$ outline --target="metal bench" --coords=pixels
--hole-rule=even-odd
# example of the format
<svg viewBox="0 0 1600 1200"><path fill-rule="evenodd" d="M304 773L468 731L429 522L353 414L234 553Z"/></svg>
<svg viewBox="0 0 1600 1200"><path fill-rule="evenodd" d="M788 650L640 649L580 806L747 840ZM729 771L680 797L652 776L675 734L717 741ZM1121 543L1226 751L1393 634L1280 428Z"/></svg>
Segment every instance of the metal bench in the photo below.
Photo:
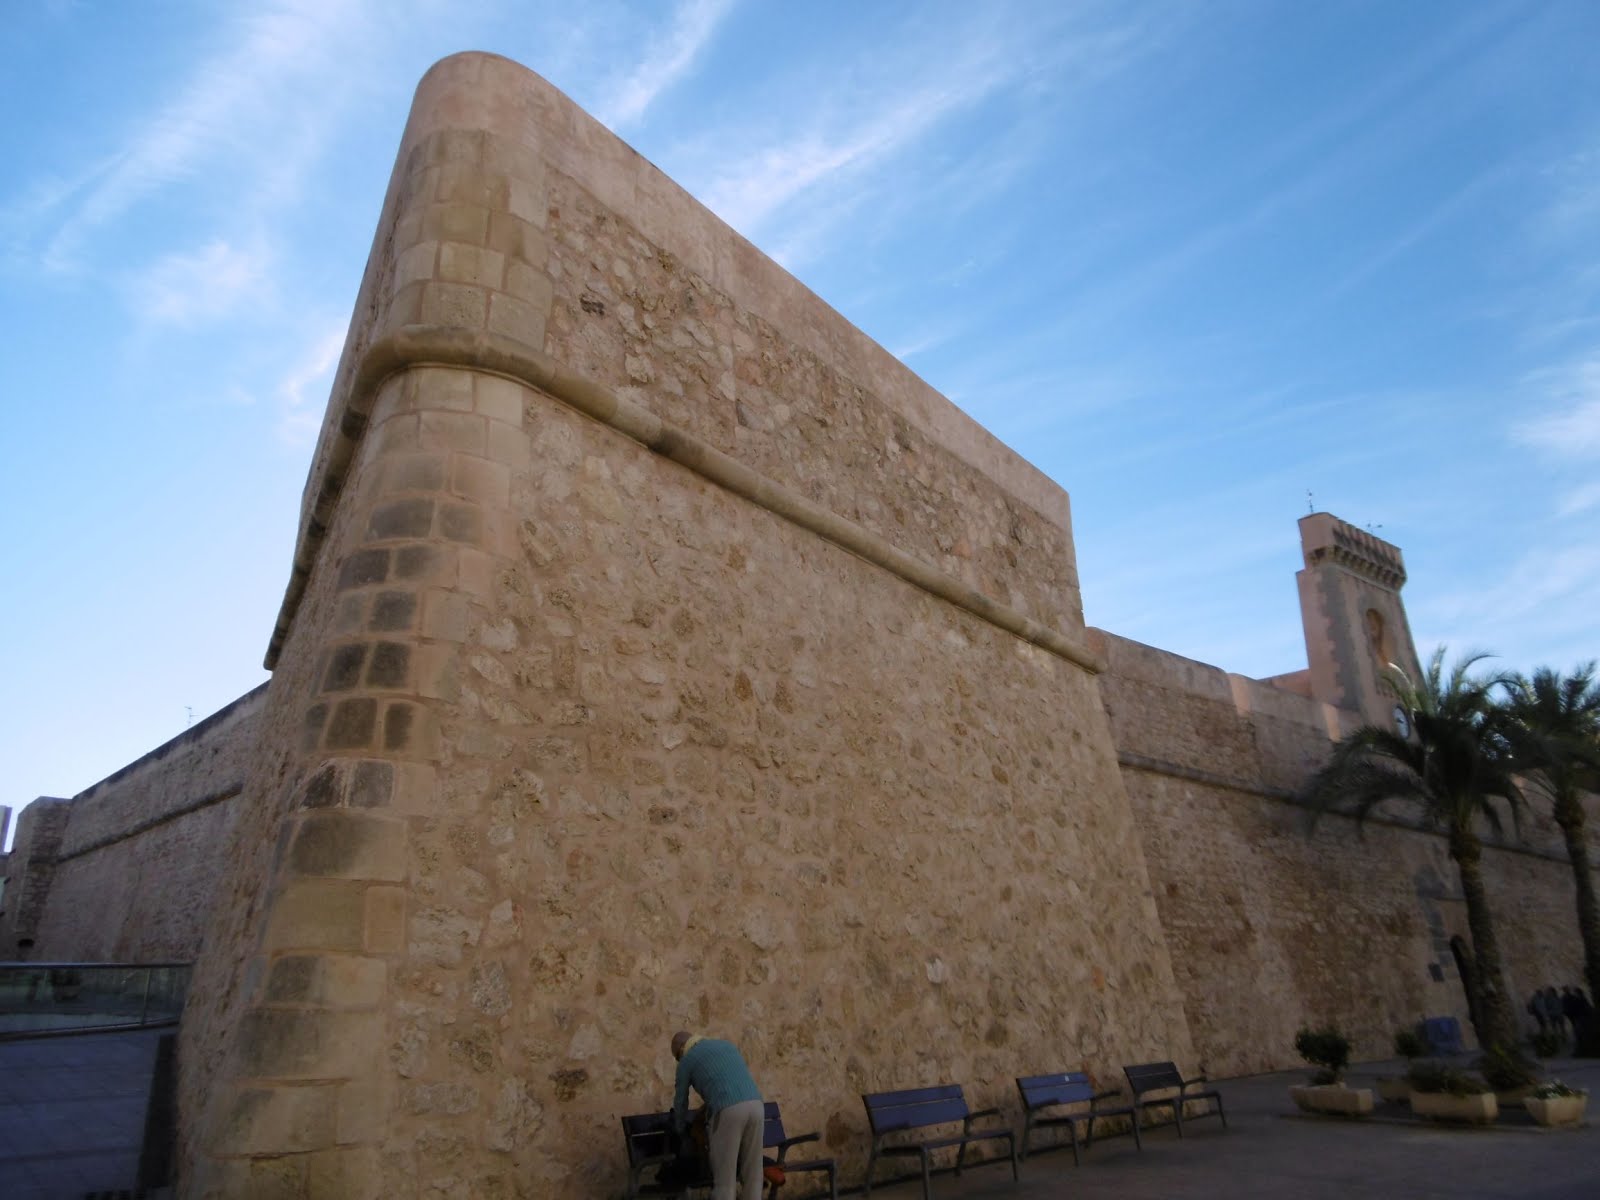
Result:
<svg viewBox="0 0 1600 1200"><path fill-rule="evenodd" d="M786 1136L778 1103L768 1100L765 1104L765 1116L763 1142L764 1149L777 1151L775 1158L766 1159L768 1164L779 1168L784 1176L795 1173L826 1172L831 1200L838 1200L835 1162L833 1158L791 1161L785 1156L793 1146L820 1140L821 1134L816 1132L790 1137ZM769 1200L773 1200L783 1185L783 1180L771 1181Z"/></svg>
<svg viewBox="0 0 1600 1200"><path fill-rule="evenodd" d="M1131 1105L1122 1105L1112 1108L1099 1107L1099 1101L1122 1096L1120 1090L1097 1091L1089 1076L1081 1071L1016 1078L1016 1082L1025 1116L1025 1122L1019 1158L1025 1160L1029 1152L1031 1133L1034 1129L1063 1126L1068 1129L1075 1164L1081 1163L1077 1128L1079 1121L1086 1124L1084 1148L1092 1146L1096 1120L1105 1117L1129 1117L1136 1147L1141 1147L1137 1114ZM1059 1111L1067 1106L1088 1104L1087 1110Z"/></svg>
<svg viewBox="0 0 1600 1200"><path fill-rule="evenodd" d="M1124 1072L1133 1093L1136 1126L1144 1110L1155 1108L1168 1107L1172 1109L1179 1136L1183 1137L1184 1105L1192 1101L1210 1101L1215 1107L1197 1116L1218 1115L1225 1128L1226 1122L1221 1095L1214 1089L1191 1091L1191 1087L1209 1082L1203 1075L1189 1080L1184 1080L1173 1061L1124 1066ZM1149 1097L1152 1092L1175 1093Z"/></svg>
<svg viewBox="0 0 1600 1200"><path fill-rule="evenodd" d="M628 1176L627 1197L654 1196L676 1196L686 1200L692 1191L710 1189L713 1183L709 1175L683 1180L661 1180L661 1168L679 1162L672 1143L670 1111L622 1117L622 1122L628 1153ZM779 1104L768 1100L764 1105L763 1150L776 1150L776 1156L764 1158L765 1164L778 1167L785 1176L794 1173L827 1172L831 1200L837 1200L836 1170L833 1158L789 1161L787 1154L794 1146L818 1140L820 1133L809 1133L792 1137L785 1135ZM777 1195L783 1183L774 1181L768 1193L769 1198ZM645 1173L654 1168L654 1177L646 1180Z"/></svg>
<svg viewBox="0 0 1600 1200"><path fill-rule="evenodd" d="M969 1144L1004 1139L1015 1179L1019 1179L1014 1134L1010 1128L974 1131L973 1121L999 1115L998 1108L970 1112L959 1083L862 1095L872 1135L864 1194L870 1195L876 1161L880 1155L917 1155L920 1160L924 1200L931 1200L931 1152L942 1148L959 1147L954 1172L960 1176ZM961 1122L961 1133L884 1145L888 1136Z"/></svg>
<svg viewBox="0 0 1600 1200"><path fill-rule="evenodd" d="M630 1198L645 1196L676 1196L686 1200L693 1189L710 1189L712 1182L710 1178L665 1182L659 1178L661 1169L678 1161L671 1132L671 1112L657 1112L621 1117L628 1155L628 1181L625 1195ZM645 1180L645 1172L653 1168L656 1177Z"/></svg>
<svg viewBox="0 0 1600 1200"><path fill-rule="evenodd" d="M1436 1055L1454 1055L1466 1053L1459 1019L1453 1016L1425 1018L1422 1023L1422 1036L1429 1049L1429 1053Z"/></svg>

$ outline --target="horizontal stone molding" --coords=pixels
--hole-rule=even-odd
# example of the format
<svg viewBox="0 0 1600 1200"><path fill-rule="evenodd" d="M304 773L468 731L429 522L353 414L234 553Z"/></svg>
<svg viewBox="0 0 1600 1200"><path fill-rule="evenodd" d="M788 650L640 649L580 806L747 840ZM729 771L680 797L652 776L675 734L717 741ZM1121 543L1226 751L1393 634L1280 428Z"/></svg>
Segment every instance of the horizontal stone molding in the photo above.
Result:
<svg viewBox="0 0 1600 1200"><path fill-rule="evenodd" d="M566 369L548 356L506 335L448 327L407 325L370 344L353 374L348 397L305 528L301 532L290 580L264 664L272 670L291 627L380 386L393 375L421 366L455 367L502 376L549 395L719 486L891 573L908 583L1095 675L1105 667L1085 643L1042 624L895 547L885 539L792 491L606 387Z"/></svg>
<svg viewBox="0 0 1600 1200"><path fill-rule="evenodd" d="M1278 802L1305 811L1309 817L1317 813L1317 808L1288 789L1272 787L1129 752L1119 752L1118 763L1121 768L1178 779L1221 790L1236 792ZM1566 864L1571 862L1565 853L1511 841L1492 832L1480 836L1485 848ZM1365 823L1410 831L1444 839L1446 833L1419 820L1394 815L1374 814L1364 818ZM1355 821L1356 817L1350 813L1327 809L1321 815Z"/></svg>
<svg viewBox="0 0 1600 1200"><path fill-rule="evenodd" d="M58 865L140 836L160 827L204 809L239 796L243 790L243 782L231 784L158 816L138 823L126 829L73 849L48 860Z"/></svg>

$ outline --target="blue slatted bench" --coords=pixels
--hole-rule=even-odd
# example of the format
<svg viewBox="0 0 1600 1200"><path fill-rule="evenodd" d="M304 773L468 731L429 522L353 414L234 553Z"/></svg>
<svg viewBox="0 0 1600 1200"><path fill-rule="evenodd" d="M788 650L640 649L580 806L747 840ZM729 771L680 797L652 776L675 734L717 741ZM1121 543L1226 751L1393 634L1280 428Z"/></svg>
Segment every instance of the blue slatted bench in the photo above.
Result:
<svg viewBox="0 0 1600 1200"><path fill-rule="evenodd" d="M968 1146L975 1143L1004 1139L1015 1179L1019 1178L1014 1136L1011 1128L973 1130L974 1120L1000 1115L997 1108L970 1112L959 1083L924 1088L862 1094L872 1135L864 1194L870 1195L875 1164L879 1156L916 1155L920 1158L924 1200L931 1200L931 1152L942 1148L959 1147L954 1172L960 1176ZM960 1122L961 1133L885 1144L885 1137Z"/></svg>
<svg viewBox="0 0 1600 1200"><path fill-rule="evenodd" d="M1124 1066L1124 1072L1134 1095L1135 1121L1145 1109L1168 1107L1173 1110L1179 1136L1183 1136L1184 1105L1191 1101L1210 1101L1215 1107L1197 1116L1219 1115L1225 1128L1227 1124L1220 1094L1214 1089L1191 1091L1190 1087L1208 1082L1204 1076L1184 1080L1173 1061ZM1176 1094L1145 1098L1150 1092L1172 1092Z"/></svg>
<svg viewBox="0 0 1600 1200"><path fill-rule="evenodd" d="M1136 1145L1141 1148L1137 1115L1132 1105L1101 1107L1099 1102L1123 1095L1118 1089L1098 1091L1089 1076L1081 1071L1016 1078L1016 1082L1025 1115L1025 1123L1019 1157L1025 1161L1029 1151L1031 1132L1036 1128L1064 1126L1069 1130L1075 1165L1080 1163L1077 1124L1082 1121L1086 1126L1084 1148L1092 1146L1096 1119L1107 1117L1129 1117ZM1066 1106L1089 1106L1063 1112Z"/></svg>
<svg viewBox="0 0 1600 1200"><path fill-rule="evenodd" d="M1429 1047L1429 1053L1436 1055L1452 1055L1466 1053L1459 1019L1453 1016L1425 1018L1423 1022L1423 1039Z"/></svg>
<svg viewBox="0 0 1600 1200"><path fill-rule="evenodd" d="M692 1191L710 1189L713 1183L709 1176L678 1183L662 1182L659 1178L660 1168L677 1161L670 1134L671 1112L658 1112L622 1117L622 1125L627 1146L629 1170L626 1196L630 1198L645 1196L676 1196L685 1200ZM767 1163L781 1167L784 1174L826 1172L831 1200L837 1200L835 1161L831 1158L790 1161L787 1156L792 1147L821 1139L819 1133L809 1133L792 1137L786 1136L778 1103L768 1100L764 1106L763 1149L777 1151L776 1156L765 1158ZM768 1196L775 1197L783 1184L773 1183ZM656 1176L646 1180L645 1173L653 1168Z"/></svg>
<svg viewBox="0 0 1600 1200"><path fill-rule="evenodd" d="M789 1150L794 1146L819 1140L821 1135L815 1132L790 1137L786 1136L777 1102L766 1101L763 1140L764 1149L777 1149L776 1158L767 1158L767 1162L780 1168L785 1176L795 1173L826 1172L831 1200L838 1200L835 1163L832 1158L789 1161L786 1156ZM774 1182L769 1193L769 1200L774 1200L782 1186L782 1182Z"/></svg>

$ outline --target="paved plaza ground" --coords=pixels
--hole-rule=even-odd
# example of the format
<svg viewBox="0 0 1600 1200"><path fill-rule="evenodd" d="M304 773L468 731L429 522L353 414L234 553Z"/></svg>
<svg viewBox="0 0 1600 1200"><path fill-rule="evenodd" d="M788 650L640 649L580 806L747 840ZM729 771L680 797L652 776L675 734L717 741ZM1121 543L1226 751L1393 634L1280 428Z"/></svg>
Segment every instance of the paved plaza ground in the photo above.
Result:
<svg viewBox="0 0 1600 1200"><path fill-rule="evenodd" d="M1147 1132L1142 1153L1123 1135L1098 1143L1075 1168L1070 1149L1037 1154L1023 1164L1020 1184L1003 1165L969 1169L960 1180L943 1173L933 1181L936 1200L1135 1200L1399 1198L1406 1200L1595 1200L1600 1197L1600 1123L1593 1121L1576 1130L1550 1131L1527 1125L1474 1129L1419 1125L1397 1107L1363 1122L1298 1116L1287 1097L1287 1086L1305 1077L1300 1071L1221 1082L1230 1124L1225 1131L1214 1118L1190 1122L1181 1141L1170 1126ZM146 1101L159 1030L0 1042L0 1198L7 1200L81 1200L89 1194L132 1189L136 1180ZM1560 1061L1549 1064L1551 1074L1600 1094L1600 1061ZM883 1200L913 1200L921 1194L917 1182L874 1187ZM1361 1086L1377 1073L1399 1073L1399 1064L1368 1064L1352 1071L1351 1084Z"/></svg>

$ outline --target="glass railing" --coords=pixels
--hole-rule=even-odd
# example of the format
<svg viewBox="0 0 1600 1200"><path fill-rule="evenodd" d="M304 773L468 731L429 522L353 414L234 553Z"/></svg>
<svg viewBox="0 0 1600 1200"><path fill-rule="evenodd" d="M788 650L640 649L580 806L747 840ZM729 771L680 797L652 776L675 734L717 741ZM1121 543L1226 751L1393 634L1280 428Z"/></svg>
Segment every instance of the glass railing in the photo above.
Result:
<svg viewBox="0 0 1600 1200"><path fill-rule="evenodd" d="M181 1015L192 964L182 963L132 964L108 963L0 963L0 1038L31 1034L80 1030L142 1027L176 1022Z"/></svg>

